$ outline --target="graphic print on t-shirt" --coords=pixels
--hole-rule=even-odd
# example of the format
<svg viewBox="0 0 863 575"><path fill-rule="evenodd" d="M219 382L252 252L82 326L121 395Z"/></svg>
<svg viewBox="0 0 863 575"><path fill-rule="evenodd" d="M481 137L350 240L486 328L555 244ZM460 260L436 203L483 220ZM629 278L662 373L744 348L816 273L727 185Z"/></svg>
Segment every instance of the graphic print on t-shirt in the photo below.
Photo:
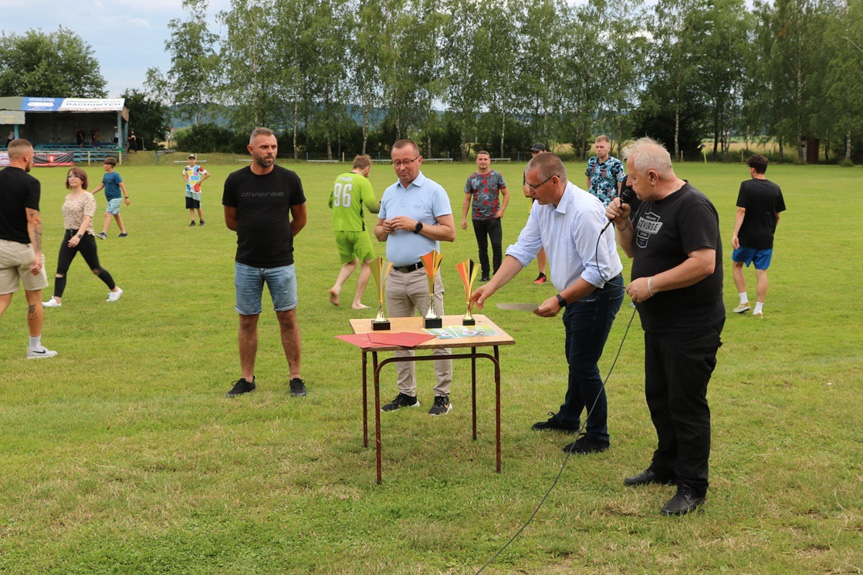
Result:
<svg viewBox="0 0 863 575"><path fill-rule="evenodd" d="M650 236L658 233L663 225L658 215L652 212L648 212L641 217L638 222L636 234L636 247L643 248L647 247Z"/></svg>

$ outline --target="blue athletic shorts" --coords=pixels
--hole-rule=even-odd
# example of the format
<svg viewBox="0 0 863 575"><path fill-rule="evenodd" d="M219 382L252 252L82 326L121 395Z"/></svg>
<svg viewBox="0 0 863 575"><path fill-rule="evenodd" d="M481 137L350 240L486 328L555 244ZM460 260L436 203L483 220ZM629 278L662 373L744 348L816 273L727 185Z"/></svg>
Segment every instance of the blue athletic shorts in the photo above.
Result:
<svg viewBox="0 0 863 575"><path fill-rule="evenodd" d="M756 270L767 270L771 264L773 249L765 249L761 250L753 248L747 248L742 246L732 252L732 261L738 263L743 263L748 267L752 262Z"/></svg>
<svg viewBox="0 0 863 575"><path fill-rule="evenodd" d="M262 310L262 295L264 283L266 283L270 293L275 311L288 311L295 308L298 304L296 273L294 265L284 266L273 268L258 268L235 262L236 311L241 315L259 315Z"/></svg>

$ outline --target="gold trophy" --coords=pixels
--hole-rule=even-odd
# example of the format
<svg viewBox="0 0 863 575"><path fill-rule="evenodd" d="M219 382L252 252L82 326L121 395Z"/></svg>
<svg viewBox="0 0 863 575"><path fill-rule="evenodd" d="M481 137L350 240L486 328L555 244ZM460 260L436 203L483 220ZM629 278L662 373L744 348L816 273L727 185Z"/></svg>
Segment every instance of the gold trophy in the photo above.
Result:
<svg viewBox="0 0 863 575"><path fill-rule="evenodd" d="M384 330L390 330L391 326L383 311L383 305L386 279L394 265L390 262L385 262L384 257L379 257L371 263L371 270L378 287L378 294L379 306L376 318L372 320L372 327L373 331Z"/></svg>
<svg viewBox="0 0 863 575"><path fill-rule="evenodd" d="M470 302L473 283L475 282L479 269L472 260L469 259L456 265L456 268L464 284L466 295L467 308L466 313L463 319L462 324L466 326L475 326L476 322L472 315Z"/></svg>
<svg viewBox="0 0 863 575"><path fill-rule="evenodd" d="M442 328L442 318L437 315L434 308L434 290L435 278L439 269L443 255L436 250L434 250L420 257L428 277L429 287L429 303L427 312L424 319L425 319L424 327L427 329Z"/></svg>

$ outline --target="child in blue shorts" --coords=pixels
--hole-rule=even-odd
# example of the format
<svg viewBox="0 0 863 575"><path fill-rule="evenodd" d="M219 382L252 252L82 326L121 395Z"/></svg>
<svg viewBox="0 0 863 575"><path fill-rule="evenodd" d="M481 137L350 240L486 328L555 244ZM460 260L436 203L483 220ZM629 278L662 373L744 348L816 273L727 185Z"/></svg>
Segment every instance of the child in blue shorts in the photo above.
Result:
<svg viewBox="0 0 863 575"><path fill-rule="evenodd" d="M93 192L93 196L104 188L107 204L102 232L95 237L101 239L106 239L112 216L116 221L120 231L119 237L128 237L120 212L120 208L123 198L127 207L130 203L129 195L121 177L115 170L117 160L112 157L107 157L104 162L105 176L104 174L102 182Z"/></svg>

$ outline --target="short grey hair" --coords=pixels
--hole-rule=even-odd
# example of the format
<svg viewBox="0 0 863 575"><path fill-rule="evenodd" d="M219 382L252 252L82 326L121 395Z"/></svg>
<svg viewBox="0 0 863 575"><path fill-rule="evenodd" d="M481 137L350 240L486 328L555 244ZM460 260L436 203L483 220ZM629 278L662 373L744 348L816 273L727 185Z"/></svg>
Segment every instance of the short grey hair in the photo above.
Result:
<svg viewBox="0 0 863 575"><path fill-rule="evenodd" d="M256 127L252 132L250 136L249 144L251 145L256 137L261 136L275 136L274 132L271 129L263 127Z"/></svg>
<svg viewBox="0 0 863 575"><path fill-rule="evenodd" d="M651 138L643 137L638 140L623 150L623 156L625 160L631 160L635 169L638 173L643 174L652 169L664 177L673 171L670 154L662 144Z"/></svg>

